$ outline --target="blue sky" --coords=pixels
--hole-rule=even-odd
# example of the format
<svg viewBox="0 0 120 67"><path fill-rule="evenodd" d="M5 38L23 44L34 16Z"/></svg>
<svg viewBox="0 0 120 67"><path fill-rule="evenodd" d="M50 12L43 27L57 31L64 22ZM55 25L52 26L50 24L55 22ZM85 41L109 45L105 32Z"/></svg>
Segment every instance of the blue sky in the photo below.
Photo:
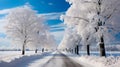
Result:
<svg viewBox="0 0 120 67"><path fill-rule="evenodd" d="M9 39L6 39L6 36L4 27L6 24L4 18L5 15L12 9L17 7L26 5L26 3L29 3L33 9L37 11L38 15L41 14L39 15L43 15L43 16L47 21L44 23L46 24L51 27L50 28L51 34L52 34L54 35L57 42L59 44L63 37L64 31L65 26L64 26L63 22L59 20L61 14L64 14L67 9L68 9L70 5L66 2L64 1L66 0L0 0L0 45L1 47L5 47L9 45L7 44L10 43Z"/></svg>

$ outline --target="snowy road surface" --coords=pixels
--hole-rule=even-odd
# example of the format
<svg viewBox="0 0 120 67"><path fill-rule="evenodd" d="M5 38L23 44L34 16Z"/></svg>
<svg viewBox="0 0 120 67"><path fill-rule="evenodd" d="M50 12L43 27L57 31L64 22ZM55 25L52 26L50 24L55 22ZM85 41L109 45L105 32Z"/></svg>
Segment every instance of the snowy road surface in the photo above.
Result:
<svg viewBox="0 0 120 67"><path fill-rule="evenodd" d="M47 61L42 67L83 67L83 66L69 58L65 55L59 52L58 54L54 54L52 58Z"/></svg>
<svg viewBox="0 0 120 67"><path fill-rule="evenodd" d="M0 67L85 67L81 65L67 56L64 54L59 52L55 52L53 53L49 53L37 54L28 56L24 56L19 58L14 58L16 59L9 61L11 62L0 61Z"/></svg>

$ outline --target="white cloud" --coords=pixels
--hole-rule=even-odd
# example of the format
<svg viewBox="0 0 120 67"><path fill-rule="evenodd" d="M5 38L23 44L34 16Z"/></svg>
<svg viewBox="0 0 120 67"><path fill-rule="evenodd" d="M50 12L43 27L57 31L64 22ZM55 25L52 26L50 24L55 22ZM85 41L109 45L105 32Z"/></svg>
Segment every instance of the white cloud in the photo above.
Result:
<svg viewBox="0 0 120 67"><path fill-rule="evenodd" d="M8 14L10 10L15 9L13 8L8 8L10 9L6 9L0 10L0 14Z"/></svg>
<svg viewBox="0 0 120 67"><path fill-rule="evenodd" d="M0 14L5 15L3 14L7 14L12 10L19 7L23 7L28 6L32 8L32 7L28 2L24 5L12 8L4 9L0 10Z"/></svg>
<svg viewBox="0 0 120 67"><path fill-rule="evenodd" d="M49 26L52 27L65 27L64 23L60 23L60 24Z"/></svg>
<svg viewBox="0 0 120 67"><path fill-rule="evenodd" d="M61 15L65 13L66 12L52 12L54 13L50 13L38 14L39 17L43 17L44 19L49 20L59 19Z"/></svg>
<svg viewBox="0 0 120 67"><path fill-rule="evenodd" d="M0 14L6 14L11 10L9 9L3 9L5 10L0 10Z"/></svg>
<svg viewBox="0 0 120 67"><path fill-rule="evenodd" d="M48 3L48 5L53 5L53 3Z"/></svg>
<svg viewBox="0 0 120 67"><path fill-rule="evenodd" d="M51 31L64 30L65 29L65 25L62 23L59 24L50 26L51 30L50 28Z"/></svg>
<svg viewBox="0 0 120 67"><path fill-rule="evenodd" d="M57 28L52 28L49 30L53 31L57 31L64 30L64 27L55 27Z"/></svg>

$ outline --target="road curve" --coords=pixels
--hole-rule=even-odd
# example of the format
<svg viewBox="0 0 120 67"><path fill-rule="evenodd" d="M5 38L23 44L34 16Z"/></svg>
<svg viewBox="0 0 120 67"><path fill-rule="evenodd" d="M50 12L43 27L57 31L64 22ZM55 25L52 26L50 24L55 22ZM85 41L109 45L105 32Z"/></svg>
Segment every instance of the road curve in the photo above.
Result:
<svg viewBox="0 0 120 67"><path fill-rule="evenodd" d="M63 54L59 52L60 53L54 54L54 56L45 63L42 67L83 67L83 66L76 62L72 60L64 54Z"/></svg>

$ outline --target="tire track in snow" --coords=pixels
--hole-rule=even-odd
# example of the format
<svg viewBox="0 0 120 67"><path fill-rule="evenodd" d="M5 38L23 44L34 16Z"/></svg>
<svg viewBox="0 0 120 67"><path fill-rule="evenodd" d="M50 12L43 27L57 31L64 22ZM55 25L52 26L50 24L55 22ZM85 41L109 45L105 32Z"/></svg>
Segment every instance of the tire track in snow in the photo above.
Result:
<svg viewBox="0 0 120 67"><path fill-rule="evenodd" d="M54 56L45 63L42 67L83 67L83 66L76 62L72 60L65 55L59 52L58 54L54 54Z"/></svg>

